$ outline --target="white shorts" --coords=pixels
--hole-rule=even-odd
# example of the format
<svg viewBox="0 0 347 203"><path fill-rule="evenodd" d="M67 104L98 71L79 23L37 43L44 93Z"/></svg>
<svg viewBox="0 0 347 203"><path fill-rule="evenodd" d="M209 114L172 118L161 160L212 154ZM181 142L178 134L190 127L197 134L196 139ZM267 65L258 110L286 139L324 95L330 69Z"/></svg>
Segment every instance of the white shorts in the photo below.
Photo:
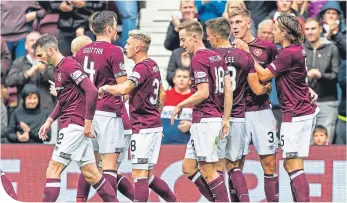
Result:
<svg viewBox="0 0 347 203"><path fill-rule="evenodd" d="M316 112L316 113L310 116L312 117L307 119L301 120L300 118L306 117L305 116L293 118L292 122L282 122L281 126L280 141L283 150L282 157L290 159L291 158L304 157L308 157L311 137L316 123L316 116L319 111L318 106Z"/></svg>
<svg viewBox="0 0 347 203"><path fill-rule="evenodd" d="M241 159L243 154L245 142L246 132L246 128L245 119L243 118L232 118L230 122L230 128L229 135L224 139L219 141L218 148L218 155L219 159L223 159L225 158L231 161L236 161Z"/></svg>
<svg viewBox="0 0 347 203"><path fill-rule="evenodd" d="M259 156L260 155L264 155L275 154L277 150L278 146L278 141L276 135L276 121L273 114L271 109L264 109L266 110L246 112L245 114L246 122L246 132L245 145L243 155L247 155L249 151L249 146L252 139L252 141L254 146Z"/></svg>
<svg viewBox="0 0 347 203"><path fill-rule="evenodd" d="M129 148L131 137L131 130L129 135L128 133L127 135L127 132L124 136L124 140L125 144L124 150L120 153L118 160L118 163L121 163L123 161L127 161L129 158Z"/></svg>
<svg viewBox="0 0 347 203"><path fill-rule="evenodd" d="M58 134L58 138L53 152L52 159L67 166L71 161L75 161L78 166L81 167L87 164L95 163L95 160L91 138L86 137L84 134L84 129L82 126L71 124L69 126L60 130Z"/></svg>
<svg viewBox="0 0 347 203"><path fill-rule="evenodd" d="M119 153L123 151L125 146L124 139L124 132L122 119L119 117L117 117L115 113L99 111L96 111L94 116L93 123L94 132L96 137L93 142L94 151L99 151L100 154L115 153Z"/></svg>
<svg viewBox="0 0 347 203"><path fill-rule="evenodd" d="M197 161L212 162L218 162L217 146L220 138L220 134L222 126L222 118L203 118L200 123L193 123L190 130L191 136L189 142L188 142L186 151L185 158L192 159L196 159Z"/></svg>
<svg viewBox="0 0 347 203"><path fill-rule="evenodd" d="M162 133L162 127L158 128L140 130L139 134L132 134L129 148L130 146L132 164L132 168L135 169L141 169L148 170L153 169L154 165L157 163L159 155L161 144L163 134Z"/></svg>

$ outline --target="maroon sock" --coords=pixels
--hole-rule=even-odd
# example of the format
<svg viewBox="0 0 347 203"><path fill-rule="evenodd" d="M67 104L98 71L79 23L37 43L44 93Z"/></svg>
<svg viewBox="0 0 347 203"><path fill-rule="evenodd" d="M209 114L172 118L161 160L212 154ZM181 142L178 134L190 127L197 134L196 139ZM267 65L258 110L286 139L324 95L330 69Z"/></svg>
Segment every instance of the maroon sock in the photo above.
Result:
<svg viewBox="0 0 347 203"><path fill-rule="evenodd" d="M211 191L213 195L215 202L229 202L229 200L225 183L221 176L217 176L219 177L214 180L213 180L209 183L208 184Z"/></svg>
<svg viewBox="0 0 347 203"><path fill-rule="evenodd" d="M17 200L17 195L10 180L8 179L6 175L2 173L0 176L1 176L1 181L4 188L4 189L9 196L16 200Z"/></svg>
<svg viewBox="0 0 347 203"><path fill-rule="evenodd" d="M149 193L149 187L148 178L139 178L141 179L136 179L134 180L135 184L134 201L135 202L146 202L148 201Z"/></svg>
<svg viewBox="0 0 347 203"><path fill-rule="evenodd" d="M87 202L88 197L89 193L91 187L89 183L87 182L82 174L80 174L78 181L77 191L76 202Z"/></svg>
<svg viewBox="0 0 347 203"><path fill-rule="evenodd" d="M294 201L303 202L308 202L310 201L309 192L309 186L304 170L300 169L288 173L290 177L291 181L291 187L294 199Z"/></svg>
<svg viewBox="0 0 347 203"><path fill-rule="evenodd" d="M249 193L246 180L242 172L239 168L232 168L228 173L234 187L237 195L241 203L242 202L250 202L249 195Z"/></svg>
<svg viewBox="0 0 347 203"><path fill-rule="evenodd" d="M119 174L117 174L118 190L125 196L132 201L134 200L134 187L132 183L125 177Z"/></svg>
<svg viewBox="0 0 347 203"><path fill-rule="evenodd" d="M43 194L42 198L42 202L55 202L58 198L60 191L60 179L48 178L46 180L46 185Z"/></svg>
<svg viewBox="0 0 347 203"><path fill-rule="evenodd" d="M239 198L238 197L234 186L232 181L230 177L231 177L231 171L229 171L228 174L229 176L228 181L229 187L229 191L231 202L240 202Z"/></svg>
<svg viewBox="0 0 347 203"><path fill-rule="evenodd" d="M100 197L101 197L104 202L119 202L116 196L115 192L112 187L110 183L106 180L104 176L102 176L98 183L94 184L93 187L97 192Z"/></svg>
<svg viewBox="0 0 347 203"><path fill-rule="evenodd" d="M213 202L214 202L214 199L212 194L210 190L208 185L205 180L201 175L199 170L192 174L194 175L188 177L197 187L200 192L208 201Z"/></svg>
<svg viewBox="0 0 347 203"><path fill-rule="evenodd" d="M173 192L169 187L166 182L159 178L160 177L152 176L149 181L149 187L162 198L167 202L175 202L177 201L177 197L176 196Z"/></svg>
<svg viewBox="0 0 347 203"><path fill-rule="evenodd" d="M103 175L108 182L110 183L116 194L117 196L117 189L118 191L117 187L118 183L117 182L117 171L115 170L103 170Z"/></svg>
<svg viewBox="0 0 347 203"><path fill-rule="evenodd" d="M267 200L267 202L278 202L279 200L279 182L277 174L264 174L264 185L265 193Z"/></svg>

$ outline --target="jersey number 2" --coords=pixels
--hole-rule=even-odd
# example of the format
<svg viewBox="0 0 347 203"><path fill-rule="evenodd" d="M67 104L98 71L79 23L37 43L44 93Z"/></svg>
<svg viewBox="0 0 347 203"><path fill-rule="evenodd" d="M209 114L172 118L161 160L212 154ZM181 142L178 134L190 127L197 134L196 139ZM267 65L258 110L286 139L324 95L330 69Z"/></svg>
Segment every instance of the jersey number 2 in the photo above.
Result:
<svg viewBox="0 0 347 203"><path fill-rule="evenodd" d="M88 64L88 56L85 56L83 66L84 70L88 75L89 73L89 77L92 82L94 82L95 69L94 68L94 61L90 61L89 67Z"/></svg>

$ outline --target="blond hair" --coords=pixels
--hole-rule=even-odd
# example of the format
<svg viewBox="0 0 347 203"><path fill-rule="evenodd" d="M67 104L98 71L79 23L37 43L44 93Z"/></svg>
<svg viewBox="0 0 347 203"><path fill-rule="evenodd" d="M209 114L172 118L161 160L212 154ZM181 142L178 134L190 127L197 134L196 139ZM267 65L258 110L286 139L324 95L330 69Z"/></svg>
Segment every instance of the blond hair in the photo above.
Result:
<svg viewBox="0 0 347 203"><path fill-rule="evenodd" d="M88 44L92 43L92 41L88 36L84 35L77 37L71 42L71 52L73 53L77 53L80 49Z"/></svg>
<svg viewBox="0 0 347 203"><path fill-rule="evenodd" d="M245 16L250 18L251 20L251 16L250 11L245 8L233 8L228 15L228 19L229 18L239 15Z"/></svg>
<svg viewBox="0 0 347 203"><path fill-rule="evenodd" d="M229 14L229 9L230 3L238 3L240 4L242 9L246 9L246 4L245 6L244 0L228 0L225 6L224 13L223 12L223 17L228 18Z"/></svg>
<svg viewBox="0 0 347 203"><path fill-rule="evenodd" d="M178 29L179 31L184 29L185 30L187 31L185 32L194 33L196 34L200 37L202 37L203 33L203 29L201 24L197 21L192 19L191 20L187 20L181 23L178 27Z"/></svg>
<svg viewBox="0 0 347 203"><path fill-rule="evenodd" d="M151 41L151 37L148 33L141 30L131 30L130 32L129 30L128 36L141 41L145 44L144 45L145 51L148 51Z"/></svg>
<svg viewBox="0 0 347 203"><path fill-rule="evenodd" d="M300 11L300 15L303 15L304 13L307 9L308 5L307 0L305 0L302 6L302 9ZM299 12L299 6L296 1L293 1L291 7L293 9L298 12Z"/></svg>

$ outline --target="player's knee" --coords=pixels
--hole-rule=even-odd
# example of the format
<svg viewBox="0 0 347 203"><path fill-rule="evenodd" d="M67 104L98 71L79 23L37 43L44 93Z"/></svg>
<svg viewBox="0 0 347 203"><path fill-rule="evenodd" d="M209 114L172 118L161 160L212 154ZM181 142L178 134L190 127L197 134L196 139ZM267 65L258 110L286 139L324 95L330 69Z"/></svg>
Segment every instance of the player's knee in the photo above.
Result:
<svg viewBox="0 0 347 203"><path fill-rule="evenodd" d="M53 160L52 159L49 163L49 164L46 171L46 178L60 178L60 175L63 170L65 166L62 164Z"/></svg>
<svg viewBox="0 0 347 203"><path fill-rule="evenodd" d="M132 177L133 179L145 177L148 177L148 171L143 169L133 169L132 172Z"/></svg>
<svg viewBox="0 0 347 203"><path fill-rule="evenodd" d="M271 173L271 174L276 172L276 160L275 156L268 156L270 157L262 158L261 156L261 163L265 173Z"/></svg>
<svg viewBox="0 0 347 203"><path fill-rule="evenodd" d="M182 170L183 174L184 174L189 177L190 176L192 176L198 169L197 164L195 160L184 160L182 166Z"/></svg>

